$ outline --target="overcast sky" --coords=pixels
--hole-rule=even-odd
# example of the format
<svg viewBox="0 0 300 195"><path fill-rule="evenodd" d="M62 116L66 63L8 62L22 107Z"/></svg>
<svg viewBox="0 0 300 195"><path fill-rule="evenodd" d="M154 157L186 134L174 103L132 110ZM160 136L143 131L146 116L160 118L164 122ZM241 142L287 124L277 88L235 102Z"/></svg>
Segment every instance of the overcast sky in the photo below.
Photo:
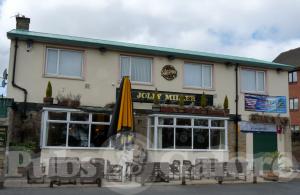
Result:
<svg viewBox="0 0 300 195"><path fill-rule="evenodd" d="M37 0L0 0L0 74L7 65L10 43L6 36L6 32L15 28L15 20L13 16L19 13L31 18L30 30L34 31L63 34L129 42L178 48L256 58L272 61L279 53L300 46L300 27L299 23L300 13L300 0L181 0L49 0L45 1Z"/></svg>

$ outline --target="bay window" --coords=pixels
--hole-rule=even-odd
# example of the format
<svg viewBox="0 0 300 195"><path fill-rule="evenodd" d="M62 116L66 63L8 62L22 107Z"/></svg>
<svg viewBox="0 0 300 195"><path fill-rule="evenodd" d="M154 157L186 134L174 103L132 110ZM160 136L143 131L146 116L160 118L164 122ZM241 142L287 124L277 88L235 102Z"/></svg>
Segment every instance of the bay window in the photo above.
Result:
<svg viewBox="0 0 300 195"><path fill-rule="evenodd" d="M175 115L173 116L161 115L157 114L149 117L149 121L148 134L148 148L153 149L169 149L174 150L178 149L185 150L227 150L227 119L225 118L210 117L184 116Z"/></svg>
<svg viewBox="0 0 300 195"><path fill-rule="evenodd" d="M79 78L83 78L82 69L83 71L83 52L81 51L56 48L47 48L46 51L46 56L45 75L47 76L68 77Z"/></svg>
<svg viewBox="0 0 300 195"><path fill-rule="evenodd" d="M102 113L87 113L78 111L62 110L51 109L49 110L45 110L43 114L43 125L42 130L43 140L42 138L43 147L64 147L79 148L102 147L111 147L110 140L106 138L106 133L109 127L111 118L110 114Z"/></svg>
<svg viewBox="0 0 300 195"><path fill-rule="evenodd" d="M152 81L152 60L153 59L144 57L128 56L121 56L120 59L121 78L124 76L129 76L131 81L133 82L144 83L151 83Z"/></svg>
<svg viewBox="0 0 300 195"><path fill-rule="evenodd" d="M252 70L248 69L242 69L241 72L241 83L242 91L245 92L260 93L264 93L265 91L265 71Z"/></svg>
<svg viewBox="0 0 300 195"><path fill-rule="evenodd" d="M192 87L209 89L212 88L212 65L204 64L185 63L184 66L184 86L187 87Z"/></svg>

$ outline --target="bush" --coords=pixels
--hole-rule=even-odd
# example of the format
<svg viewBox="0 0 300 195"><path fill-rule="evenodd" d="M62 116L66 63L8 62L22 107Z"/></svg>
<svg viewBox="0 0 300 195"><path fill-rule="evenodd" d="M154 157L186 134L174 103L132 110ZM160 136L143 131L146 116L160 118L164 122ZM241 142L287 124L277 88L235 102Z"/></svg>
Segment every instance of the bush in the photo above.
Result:
<svg viewBox="0 0 300 195"><path fill-rule="evenodd" d="M204 108L207 106L207 101L205 93L203 92L202 96L201 94L200 105L203 109Z"/></svg>
<svg viewBox="0 0 300 195"><path fill-rule="evenodd" d="M46 91L46 97L51 98L52 96L52 86L50 81L48 81L48 83Z"/></svg>
<svg viewBox="0 0 300 195"><path fill-rule="evenodd" d="M228 98L226 94L224 101L224 104L223 105L224 109L228 109L229 105Z"/></svg>
<svg viewBox="0 0 300 195"><path fill-rule="evenodd" d="M180 95L178 99L178 104L181 108L182 107L184 106L184 96L182 95Z"/></svg>

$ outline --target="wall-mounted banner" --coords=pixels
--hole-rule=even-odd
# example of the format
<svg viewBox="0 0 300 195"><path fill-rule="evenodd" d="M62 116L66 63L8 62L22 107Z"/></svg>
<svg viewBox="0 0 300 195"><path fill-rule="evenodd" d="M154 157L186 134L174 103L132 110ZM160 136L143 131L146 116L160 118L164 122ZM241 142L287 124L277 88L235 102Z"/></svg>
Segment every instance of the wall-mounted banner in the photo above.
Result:
<svg viewBox="0 0 300 195"><path fill-rule="evenodd" d="M242 122L239 122L240 130L243 132L269 132L276 133L276 125L274 124L257 123L248 122L244 121L240 121Z"/></svg>
<svg viewBox="0 0 300 195"><path fill-rule="evenodd" d="M268 96L258 95L246 94L245 97L245 110L250 111L262 112L277 113L285 113L287 112L286 97L284 96Z"/></svg>
<svg viewBox="0 0 300 195"><path fill-rule="evenodd" d="M179 96L182 95L184 96L184 103L185 105L189 105L193 104L197 106L201 105L200 104L200 101L202 94L181 93L171 92L161 91L158 91L157 94L160 104L178 104ZM132 98L133 102L148 103L153 103L155 94L155 90L148 90L132 89ZM213 103L213 95L211 95L205 94L205 95L207 99L207 105L212 107ZM117 95L119 92L119 88L117 88Z"/></svg>

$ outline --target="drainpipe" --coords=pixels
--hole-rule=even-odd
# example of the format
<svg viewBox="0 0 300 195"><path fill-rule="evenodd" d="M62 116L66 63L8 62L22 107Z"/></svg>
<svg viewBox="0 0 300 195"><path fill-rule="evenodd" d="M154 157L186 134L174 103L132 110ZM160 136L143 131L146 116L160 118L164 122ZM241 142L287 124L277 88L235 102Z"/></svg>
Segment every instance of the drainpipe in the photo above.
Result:
<svg viewBox="0 0 300 195"><path fill-rule="evenodd" d="M236 159L238 159L238 140L239 142L238 137L238 120L239 122L238 117L239 117L238 110L239 97L238 92L239 92L238 87L239 82L238 81L238 70L239 64L236 64L235 67L235 82L236 80L235 85L236 83L235 89L236 87L235 96L235 109L236 107L235 114L235 121L234 119L235 125L235 143L236 141L235 147Z"/></svg>
<svg viewBox="0 0 300 195"><path fill-rule="evenodd" d="M18 43L18 38L15 39L15 44L14 48L15 46L14 54L13 69L12 82L11 82L13 87L14 87L22 91L23 91L24 95L24 101L23 112L22 114L24 118L26 117L27 103L27 95L28 93L26 89L20 86L15 83L15 72L17 59Z"/></svg>

